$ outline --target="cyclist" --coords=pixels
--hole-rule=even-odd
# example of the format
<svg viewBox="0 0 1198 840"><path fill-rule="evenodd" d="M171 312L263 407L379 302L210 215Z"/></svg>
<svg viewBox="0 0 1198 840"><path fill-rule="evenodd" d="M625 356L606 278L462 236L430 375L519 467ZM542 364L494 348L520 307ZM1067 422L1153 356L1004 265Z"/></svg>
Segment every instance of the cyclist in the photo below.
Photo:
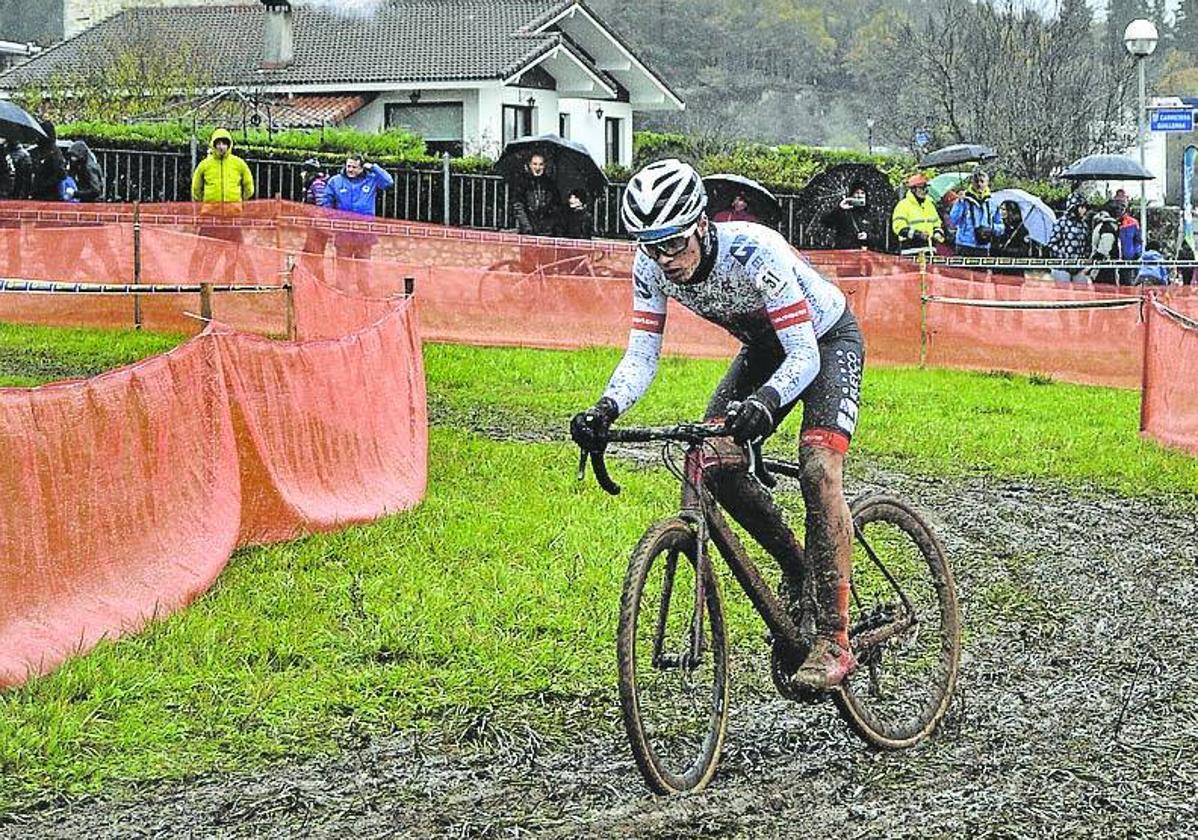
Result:
<svg viewBox="0 0 1198 840"><path fill-rule="evenodd" d="M806 558L815 586L815 639L810 653L794 677L803 685L820 691L839 684L856 666L847 639L848 588L851 571L852 520L843 490L843 460L856 424L864 353L861 333L841 291L803 260L777 231L747 221L712 223L704 213L707 197L699 174L689 165L673 158L647 165L630 180L622 202L622 222L639 244L633 270L633 312L628 348L597 404L573 417L570 435L583 449L595 449L613 421L644 394L657 371L669 297L733 334L743 345L710 400L705 419L724 417L736 443L758 443L773 432L799 400L804 406L799 445L802 490L806 506ZM713 489L721 503L780 564L792 593L803 575L800 550L768 492L745 472L717 474Z"/></svg>

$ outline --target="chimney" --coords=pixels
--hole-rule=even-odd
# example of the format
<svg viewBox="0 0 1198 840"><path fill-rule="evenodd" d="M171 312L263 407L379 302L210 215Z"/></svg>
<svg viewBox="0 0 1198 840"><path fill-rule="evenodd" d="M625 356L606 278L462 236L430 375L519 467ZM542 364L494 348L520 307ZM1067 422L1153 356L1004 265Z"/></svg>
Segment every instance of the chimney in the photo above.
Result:
<svg viewBox="0 0 1198 840"><path fill-rule="evenodd" d="M263 52L260 69L267 70L286 68L294 62L294 46L292 10L289 0L259 0L266 8L266 13L264 31Z"/></svg>

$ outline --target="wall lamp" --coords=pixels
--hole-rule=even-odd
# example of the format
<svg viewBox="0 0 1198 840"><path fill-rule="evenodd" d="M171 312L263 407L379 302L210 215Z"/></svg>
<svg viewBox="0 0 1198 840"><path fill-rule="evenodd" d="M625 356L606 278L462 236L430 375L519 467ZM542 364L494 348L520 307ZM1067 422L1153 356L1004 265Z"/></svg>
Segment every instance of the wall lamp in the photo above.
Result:
<svg viewBox="0 0 1198 840"><path fill-rule="evenodd" d="M409 99L412 104L416 104L420 101L421 97L421 91L417 90L412 90L409 95Z"/></svg>
<svg viewBox="0 0 1198 840"><path fill-rule="evenodd" d="M604 110L601 105L595 108L595 114L596 118L601 120L604 114Z"/></svg>

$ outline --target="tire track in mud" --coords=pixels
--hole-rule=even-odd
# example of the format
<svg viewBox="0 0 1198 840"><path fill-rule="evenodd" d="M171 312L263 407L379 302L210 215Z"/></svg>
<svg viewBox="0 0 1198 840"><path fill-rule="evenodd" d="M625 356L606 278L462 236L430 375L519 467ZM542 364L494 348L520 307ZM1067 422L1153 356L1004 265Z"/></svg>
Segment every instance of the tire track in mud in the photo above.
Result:
<svg viewBox="0 0 1198 840"><path fill-rule="evenodd" d="M832 837L1166 837L1198 828L1196 752L1198 732L1198 649L1192 612L1198 604L1198 497L1132 500L1101 491L983 478L927 479L858 462L850 465L850 495L883 488L904 496L926 511L949 551L960 590L965 635L960 688L940 733L905 753L873 753L851 734L830 705L800 706L781 700L771 691L764 643L734 658L732 715L721 769L706 792L663 800L646 793L623 739L615 696L529 700L529 706L483 711L426 733L363 741L332 757L278 764L265 771L149 787L124 800L98 798L2 816L0 837L191 837L238 838L689 837L782 838L808 833ZM539 730L533 723L546 708L566 725ZM521 440L546 440L545 433L521 432Z"/></svg>

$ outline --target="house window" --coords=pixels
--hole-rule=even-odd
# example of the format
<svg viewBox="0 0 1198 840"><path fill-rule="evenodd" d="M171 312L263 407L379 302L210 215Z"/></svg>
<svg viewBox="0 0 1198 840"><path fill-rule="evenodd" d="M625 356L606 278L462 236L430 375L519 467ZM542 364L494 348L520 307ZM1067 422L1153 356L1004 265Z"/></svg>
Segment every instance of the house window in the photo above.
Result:
<svg viewBox="0 0 1198 840"><path fill-rule="evenodd" d="M570 139L570 115L566 113L559 113L559 128L558 135L565 139Z"/></svg>
<svg viewBox="0 0 1198 840"><path fill-rule="evenodd" d="M622 119L608 117L605 121L605 163L610 164L619 164L621 160L621 137Z"/></svg>
<svg viewBox="0 0 1198 840"><path fill-rule="evenodd" d="M532 135L532 107L504 105L502 114L503 124L503 134L502 141L504 146L512 140Z"/></svg>
<svg viewBox="0 0 1198 840"><path fill-rule="evenodd" d="M446 152L459 157L463 155L463 104L459 102L416 103L389 103L385 105L384 119L386 128L400 128L413 132L423 138L430 153L439 155Z"/></svg>

